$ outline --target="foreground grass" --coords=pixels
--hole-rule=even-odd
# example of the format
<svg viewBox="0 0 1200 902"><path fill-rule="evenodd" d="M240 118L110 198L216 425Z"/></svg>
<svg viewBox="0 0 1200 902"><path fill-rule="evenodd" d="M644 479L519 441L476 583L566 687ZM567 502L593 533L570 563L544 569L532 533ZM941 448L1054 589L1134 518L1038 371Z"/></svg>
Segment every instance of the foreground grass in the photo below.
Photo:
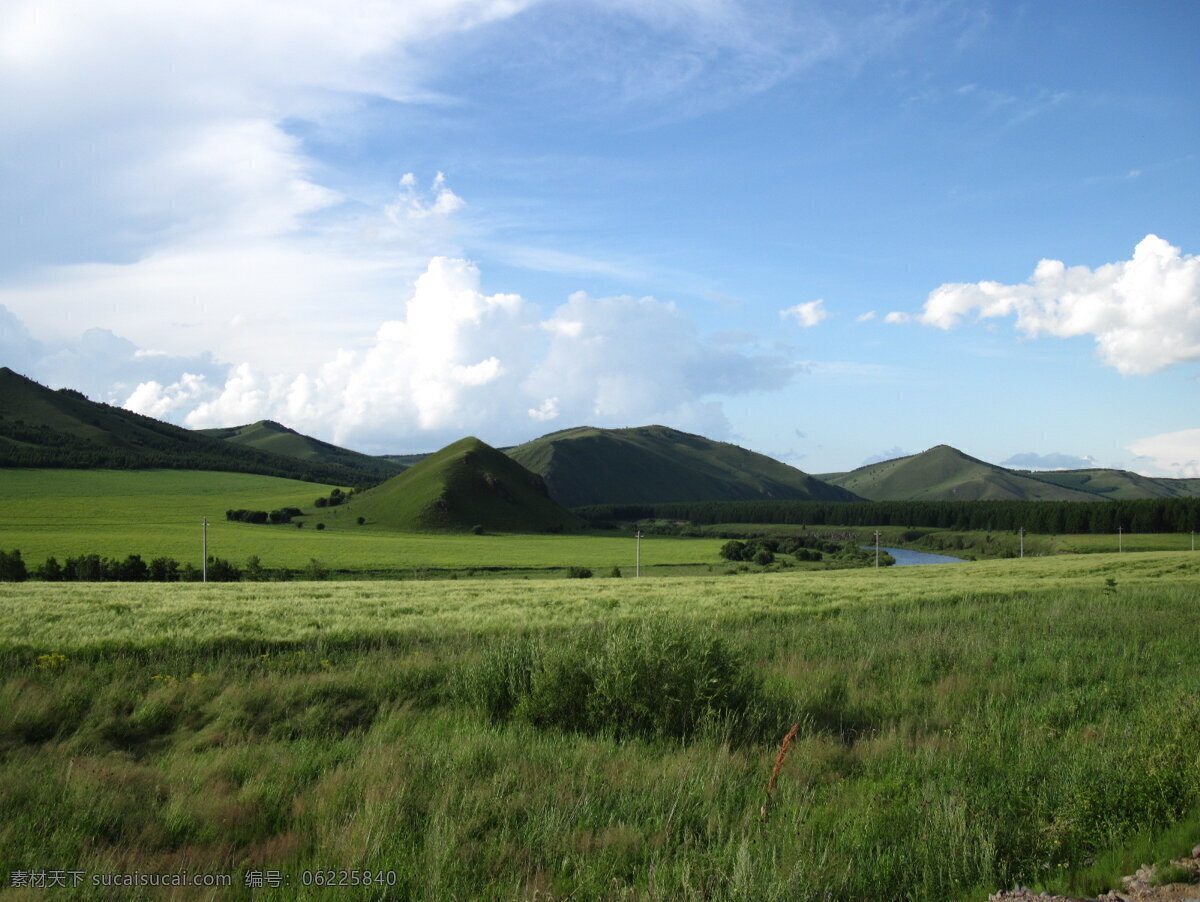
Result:
<svg viewBox="0 0 1200 902"><path fill-rule="evenodd" d="M222 872L235 876L233 889L162 891L161 898L250 898L246 874L273 869L291 877L287 887L254 891L255 899L382 898L377 890L304 887L304 870L354 867L396 871L392 899L950 899L1012 883L1063 883L1092 860L1177 822L1200 804L1199 563L1189 555L1157 554L998 562L879 572L855 571L684 580L195 586L0 585L0 880L15 870L63 868L88 872ZM647 721L645 678L659 679L645 625L658 624L682 652L679 673L716 641L729 649L714 680L736 682L739 708L699 714L690 732L623 729L613 710ZM509 710L480 702L523 647L550 656L532 672L564 675L541 684L551 698ZM608 673L607 727L546 717L545 711L588 707L590 674ZM804 726L779 776L769 819L759 814L780 737L796 719ZM130 894L84 886L77 898L131 898ZM611 680L630 672L628 698Z"/></svg>

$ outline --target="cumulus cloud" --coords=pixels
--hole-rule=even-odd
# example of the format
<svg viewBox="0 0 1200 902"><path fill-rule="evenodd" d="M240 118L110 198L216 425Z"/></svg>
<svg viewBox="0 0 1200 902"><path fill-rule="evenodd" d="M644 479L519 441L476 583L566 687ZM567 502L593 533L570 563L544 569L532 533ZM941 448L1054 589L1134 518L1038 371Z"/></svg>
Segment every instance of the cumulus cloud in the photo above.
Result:
<svg viewBox="0 0 1200 902"><path fill-rule="evenodd" d="M1001 466L1031 470L1057 470L1093 468L1097 466L1096 460L1091 457L1083 457L1062 453L1039 454L1034 452L1023 452L1012 456L1001 462Z"/></svg>
<svg viewBox="0 0 1200 902"><path fill-rule="evenodd" d="M210 380L223 381L227 368L209 354L178 356L154 349L143 348L107 329L92 328L66 341L47 341L36 338L21 319L0 304L0 364L48 386L73 388L94 399L111 403L125 400L133 388L144 385L158 387L143 389L138 396L138 405L131 408L155 416L165 416L172 410L204 396L203 386ZM169 403L167 398L180 398L174 403Z"/></svg>
<svg viewBox="0 0 1200 902"><path fill-rule="evenodd" d="M884 322L890 324L900 324L910 322L913 316L905 312L894 311L888 313L884 318Z"/></svg>
<svg viewBox="0 0 1200 902"><path fill-rule="evenodd" d="M854 322L860 323L867 322L875 319L877 315L875 310L871 310L856 317Z"/></svg>
<svg viewBox="0 0 1200 902"><path fill-rule="evenodd" d="M340 350L319 367L297 376L269 372L246 362L232 369L223 385L215 388L197 380L138 385L126 406L166 411L194 427L227 426L269 417L339 443L385 451L433 447L471 431L502 443L528 438L531 425L552 421L609 425L657 421L720 435L728 428L718 396L781 387L795 372L787 361L746 346L732 346L700 335L691 320L672 304L649 298L572 296L548 316L516 294L484 294L477 266L461 259L435 258L417 281L400 317L383 322L367 349Z"/></svg>
<svg viewBox="0 0 1200 902"><path fill-rule="evenodd" d="M791 319L804 328L810 328L817 325L830 315L824 307L824 299L818 299L814 301L799 304L781 311L780 316L786 319Z"/></svg>
<svg viewBox="0 0 1200 902"><path fill-rule="evenodd" d="M1143 463L1149 463L1157 472L1153 475L1164 475L1179 478L1200 478L1200 429L1189 429L1180 431L1156 435L1137 440L1128 446L1130 450L1141 458Z"/></svg>
<svg viewBox="0 0 1200 902"><path fill-rule="evenodd" d="M973 313L979 319L1014 316L1017 329L1032 337L1044 334L1058 337L1093 336L1100 359L1123 374L1149 374L1176 364L1200 360L1200 257L1183 253L1156 235L1148 235L1136 245L1131 260L1102 265L1094 270L1084 266L1069 267L1057 260L1041 260L1028 281L1018 286L992 282L943 284L929 295L919 319L926 324L949 330Z"/></svg>

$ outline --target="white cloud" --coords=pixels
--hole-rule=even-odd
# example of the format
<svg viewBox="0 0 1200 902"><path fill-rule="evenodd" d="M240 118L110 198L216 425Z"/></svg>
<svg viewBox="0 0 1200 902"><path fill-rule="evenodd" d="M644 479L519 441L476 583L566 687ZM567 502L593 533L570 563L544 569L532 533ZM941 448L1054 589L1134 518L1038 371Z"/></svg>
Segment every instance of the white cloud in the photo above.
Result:
<svg viewBox="0 0 1200 902"><path fill-rule="evenodd" d="M1012 456L1001 462L1001 466L1031 470L1061 470L1094 468L1098 466L1097 461L1088 455L1083 457L1058 452L1046 454L1039 454L1035 452L1023 452Z"/></svg>
<svg viewBox="0 0 1200 902"><path fill-rule="evenodd" d="M814 301L795 305L779 312L781 317L793 319L797 324L804 328L810 328L816 326L830 315L824 307L824 299L818 299Z"/></svg>
<svg viewBox="0 0 1200 902"><path fill-rule="evenodd" d="M910 314L904 312L894 311L888 313L884 318L884 323L895 324L900 324L910 322L912 318Z"/></svg>
<svg viewBox="0 0 1200 902"><path fill-rule="evenodd" d="M535 421L544 422L558 418L559 414L559 407L557 397L550 397L543 400L541 404L536 408L532 408L528 410L529 417Z"/></svg>
<svg viewBox="0 0 1200 902"><path fill-rule="evenodd" d="M166 386L154 380L140 383L134 391L125 401L123 405L126 409L158 419L165 419L182 407L195 405L198 401L211 395L211 391L204 376L184 372L178 381Z"/></svg>
<svg viewBox="0 0 1200 902"><path fill-rule="evenodd" d="M1128 446L1132 452L1150 463L1157 472L1155 475L1164 475L1179 478L1200 478L1200 429L1188 429L1181 431L1157 435L1137 440Z"/></svg>
<svg viewBox="0 0 1200 902"><path fill-rule="evenodd" d="M944 329L951 329L972 313L981 319L1014 316L1017 328L1031 337L1046 334L1058 337L1093 336L1100 359L1123 374L1148 374L1175 364L1200 360L1200 257L1185 254L1157 236L1149 235L1137 244L1131 260L1103 265L1093 270L1085 266L1066 267L1061 261L1041 260L1029 281L1019 286L990 282L942 285L928 296L920 321Z"/></svg>
<svg viewBox="0 0 1200 902"><path fill-rule="evenodd" d="M877 315L876 311L872 310L856 317L854 322L860 323L867 322L875 319Z"/></svg>
<svg viewBox="0 0 1200 902"><path fill-rule="evenodd" d="M341 444L385 450L433 447L469 432L503 442L528 439L528 423L554 420L609 425L659 421L720 435L728 429L718 396L781 387L795 370L785 360L742 347L731 347L699 335L693 323L673 305L650 298L595 298L577 292L545 319L534 305L513 294L483 294L477 267L460 259L435 258L419 279L401 317L382 323L366 350L340 350L324 364L298 376L269 373L246 362L234 368L220 390L206 396L191 385L140 385L126 405L166 411L193 427L229 426L269 417Z"/></svg>

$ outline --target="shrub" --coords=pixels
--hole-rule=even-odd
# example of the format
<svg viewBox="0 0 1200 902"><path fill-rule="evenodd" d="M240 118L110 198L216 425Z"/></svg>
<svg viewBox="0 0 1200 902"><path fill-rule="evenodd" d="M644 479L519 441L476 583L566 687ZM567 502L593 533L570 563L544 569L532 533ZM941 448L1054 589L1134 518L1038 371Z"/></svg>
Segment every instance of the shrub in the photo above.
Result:
<svg viewBox="0 0 1200 902"><path fill-rule="evenodd" d="M590 578L594 575L589 568L572 566L567 569L567 578Z"/></svg>
<svg viewBox="0 0 1200 902"><path fill-rule="evenodd" d="M361 526L365 524L366 521L364 516L359 516L356 520L357 525Z"/></svg>
<svg viewBox="0 0 1200 902"><path fill-rule="evenodd" d="M768 565L774 562L775 556L773 552L766 548L760 548L755 554L753 559L754 563L764 566Z"/></svg>
<svg viewBox="0 0 1200 902"><path fill-rule="evenodd" d="M326 525L322 522L320 522L316 524L316 529L319 530L324 530Z"/></svg>
<svg viewBox="0 0 1200 902"><path fill-rule="evenodd" d="M19 550L14 549L11 553L0 551L0 581L15 582L25 581L28 577L27 569Z"/></svg>
<svg viewBox="0 0 1200 902"><path fill-rule="evenodd" d="M329 571L316 559L310 559L309 563L302 569L301 574L302 578L308 580L323 580L327 579Z"/></svg>
<svg viewBox="0 0 1200 902"><path fill-rule="evenodd" d="M622 578L622 573L619 567L614 566L610 573L610 578Z"/></svg>
<svg viewBox="0 0 1200 902"><path fill-rule="evenodd" d="M722 725L741 741L762 735L770 703L760 681L746 665L742 657L718 635L690 626L641 622L571 634L516 637L497 644L477 667L470 668L460 681L460 693L495 720L519 719L537 726L616 737L687 738L708 725Z"/></svg>
<svg viewBox="0 0 1200 902"><path fill-rule="evenodd" d="M51 556L41 565L34 569L34 576L42 581L51 582L64 581L64 572L62 567L57 561L55 557Z"/></svg>

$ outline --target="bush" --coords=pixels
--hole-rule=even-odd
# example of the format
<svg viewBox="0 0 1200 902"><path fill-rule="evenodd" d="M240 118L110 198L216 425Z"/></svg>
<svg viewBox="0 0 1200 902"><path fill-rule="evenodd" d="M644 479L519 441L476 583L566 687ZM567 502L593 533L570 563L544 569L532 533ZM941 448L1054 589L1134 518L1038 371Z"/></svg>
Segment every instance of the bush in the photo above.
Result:
<svg viewBox="0 0 1200 902"><path fill-rule="evenodd" d="M310 559L309 563L301 570L301 578L308 580L326 580L330 572L316 559Z"/></svg>
<svg viewBox="0 0 1200 902"><path fill-rule="evenodd" d="M567 569L567 578L590 578L594 575L589 568L572 566Z"/></svg>
<svg viewBox="0 0 1200 902"><path fill-rule="evenodd" d="M325 524L322 522L320 522L316 524L316 529L320 531L325 529Z"/></svg>
<svg viewBox="0 0 1200 902"><path fill-rule="evenodd" d="M55 557L50 556L43 564L36 568L33 575L38 579L48 582L64 581L64 572L62 567L57 561Z"/></svg>
<svg viewBox="0 0 1200 902"><path fill-rule="evenodd" d="M622 573L619 567L614 566L610 573L610 578L622 578Z"/></svg>
<svg viewBox="0 0 1200 902"><path fill-rule="evenodd" d="M774 562L775 556L773 552L766 548L759 548L755 554L753 560L757 565L765 566Z"/></svg>
<svg viewBox="0 0 1200 902"><path fill-rule="evenodd" d="M28 577L28 572L19 550L15 549L11 552L0 551L0 581L13 582L24 582Z"/></svg>
<svg viewBox="0 0 1200 902"><path fill-rule="evenodd" d="M620 738L630 736L672 739L687 738L706 726L723 726L741 742L774 730L775 721L766 715L773 708L758 677L745 665L744 659L719 636L690 626L641 623L563 635L522 636L498 643L478 666L465 671L458 691L495 720L520 720L537 726Z"/></svg>
<svg viewBox="0 0 1200 902"><path fill-rule="evenodd" d="M229 561L218 557L208 557L207 578L209 582L231 582L240 581L242 571Z"/></svg>

